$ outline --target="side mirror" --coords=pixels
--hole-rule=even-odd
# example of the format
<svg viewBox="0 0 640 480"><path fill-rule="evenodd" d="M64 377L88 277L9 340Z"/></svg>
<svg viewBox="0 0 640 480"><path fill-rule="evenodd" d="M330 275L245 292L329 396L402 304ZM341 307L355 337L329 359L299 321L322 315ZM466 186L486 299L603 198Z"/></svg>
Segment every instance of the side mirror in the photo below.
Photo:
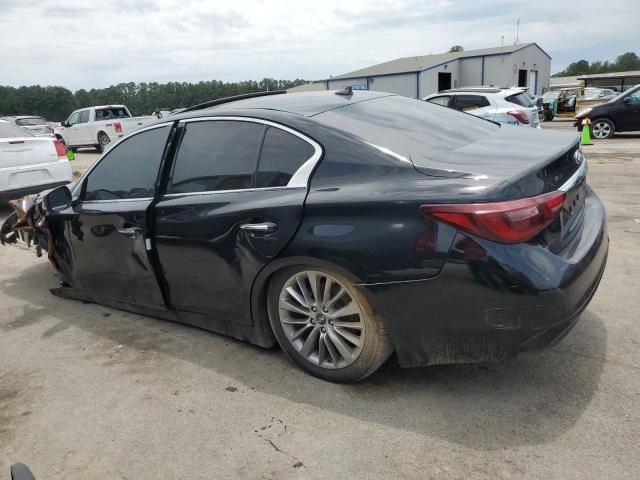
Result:
<svg viewBox="0 0 640 480"><path fill-rule="evenodd" d="M628 96L624 98L623 101L624 104L631 104L632 102L632 98Z"/></svg>
<svg viewBox="0 0 640 480"><path fill-rule="evenodd" d="M72 198L70 190L67 186L60 186L50 191L44 198L44 203L47 211L52 212L56 212L64 209L69 207L72 202Z"/></svg>

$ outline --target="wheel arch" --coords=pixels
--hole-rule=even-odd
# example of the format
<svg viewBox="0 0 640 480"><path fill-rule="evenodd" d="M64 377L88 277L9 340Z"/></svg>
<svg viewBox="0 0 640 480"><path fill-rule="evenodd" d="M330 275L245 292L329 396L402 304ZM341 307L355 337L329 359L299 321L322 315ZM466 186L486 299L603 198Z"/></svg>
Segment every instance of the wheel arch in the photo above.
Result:
<svg viewBox="0 0 640 480"><path fill-rule="evenodd" d="M362 282L356 275L335 263L326 260L313 257L303 256L291 256L287 257L279 258L273 260L262 269L254 281L251 290L251 315L256 333L260 335L265 340L270 338L272 346L276 344L275 336L272 331L268 316L267 301L268 290L271 279L277 273L286 268L303 265L307 266L311 266L335 272L346 278L353 285L360 283ZM368 303L373 307L374 303L368 291L359 289L358 291L364 295ZM382 321L386 323L385 319L381 317Z"/></svg>
<svg viewBox="0 0 640 480"><path fill-rule="evenodd" d="M101 129L97 131L96 138L96 142L99 143L99 140L101 135L105 135L110 139L109 135L103 130Z"/></svg>
<svg viewBox="0 0 640 480"><path fill-rule="evenodd" d="M613 118L607 115L598 115L600 116L595 116L591 121L593 126L597 121L602 120L606 120L612 123L614 127L615 131L619 131L616 123L613 119Z"/></svg>

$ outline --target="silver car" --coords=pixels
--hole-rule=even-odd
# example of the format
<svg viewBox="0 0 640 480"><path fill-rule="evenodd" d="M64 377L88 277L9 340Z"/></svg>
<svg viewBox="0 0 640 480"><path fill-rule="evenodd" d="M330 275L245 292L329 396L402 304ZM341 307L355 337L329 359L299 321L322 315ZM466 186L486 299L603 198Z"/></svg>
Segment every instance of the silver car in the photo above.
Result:
<svg viewBox="0 0 640 480"><path fill-rule="evenodd" d="M21 116L11 116L3 117L2 120L5 120L26 130L34 136L46 136L53 137L53 124L47 121L43 118L39 116L28 116L25 115Z"/></svg>
<svg viewBox="0 0 640 480"><path fill-rule="evenodd" d="M539 109L526 88L522 87L505 88L485 87L467 87L442 91L422 98L423 100L468 113L486 119L505 124L530 126L539 129Z"/></svg>

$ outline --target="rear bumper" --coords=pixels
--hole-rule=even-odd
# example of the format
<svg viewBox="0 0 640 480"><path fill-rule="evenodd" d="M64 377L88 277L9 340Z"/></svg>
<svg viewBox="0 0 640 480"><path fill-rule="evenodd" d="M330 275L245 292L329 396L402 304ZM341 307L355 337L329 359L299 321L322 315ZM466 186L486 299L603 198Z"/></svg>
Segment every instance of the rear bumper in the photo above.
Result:
<svg viewBox="0 0 640 480"><path fill-rule="evenodd" d="M72 179L72 169L67 159L59 161L43 163L39 164L15 167L0 168L0 200L9 200L19 198L25 195L36 193L62 185L70 183Z"/></svg>
<svg viewBox="0 0 640 480"><path fill-rule="evenodd" d="M434 278L422 281L378 285L360 286L385 321L401 365L407 367L433 364L490 361L514 356L521 352L535 350L550 346L560 340L576 323L596 291L605 268L608 250L608 240L604 207L596 195L591 191L587 198L585 217L581 234L571 246L557 255L537 245L502 245L460 233L456 237L448 257L440 273Z"/></svg>

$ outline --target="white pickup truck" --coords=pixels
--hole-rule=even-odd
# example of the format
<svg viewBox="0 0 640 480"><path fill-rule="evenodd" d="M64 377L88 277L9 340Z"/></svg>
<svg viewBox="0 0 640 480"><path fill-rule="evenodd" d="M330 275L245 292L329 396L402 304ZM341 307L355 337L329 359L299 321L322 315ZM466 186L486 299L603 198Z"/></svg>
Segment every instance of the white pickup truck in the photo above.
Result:
<svg viewBox="0 0 640 480"><path fill-rule="evenodd" d="M74 111L60 126L54 130L54 135L70 149L74 151L79 147L95 147L99 153L103 151L109 143L131 132L140 128L157 119L155 116L133 117L125 105L105 105L85 108Z"/></svg>

